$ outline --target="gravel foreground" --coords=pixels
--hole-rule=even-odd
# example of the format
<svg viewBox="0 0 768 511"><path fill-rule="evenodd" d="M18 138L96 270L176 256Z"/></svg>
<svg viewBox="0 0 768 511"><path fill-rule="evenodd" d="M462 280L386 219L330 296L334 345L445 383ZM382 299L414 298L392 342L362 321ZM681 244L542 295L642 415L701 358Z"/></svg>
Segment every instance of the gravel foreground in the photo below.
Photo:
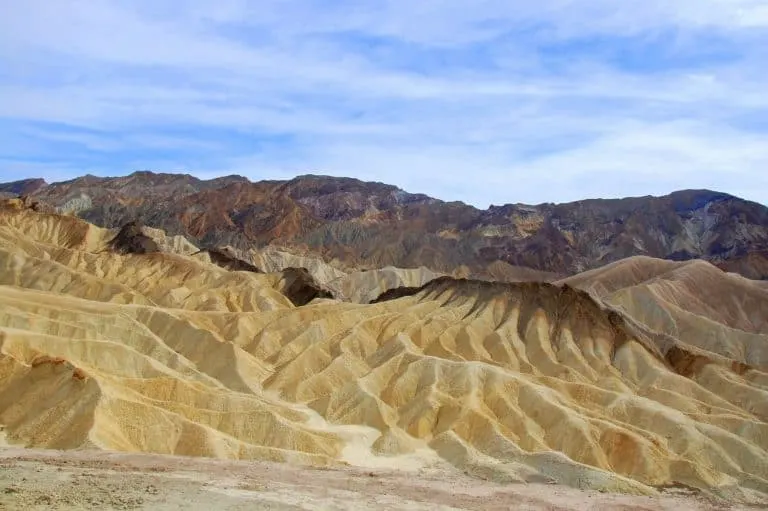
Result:
<svg viewBox="0 0 768 511"><path fill-rule="evenodd" d="M442 467L411 472L350 468L326 469L262 462L238 462L208 459L92 451L54 451L0 448L0 509L17 510L57 509L154 510L358 510L362 509L441 510L463 509L474 510L631 510L697 510L750 509L720 502L694 490L679 488L666 490L658 496L648 497L608 494L553 485L537 484L502 485L469 477L459 472Z"/></svg>

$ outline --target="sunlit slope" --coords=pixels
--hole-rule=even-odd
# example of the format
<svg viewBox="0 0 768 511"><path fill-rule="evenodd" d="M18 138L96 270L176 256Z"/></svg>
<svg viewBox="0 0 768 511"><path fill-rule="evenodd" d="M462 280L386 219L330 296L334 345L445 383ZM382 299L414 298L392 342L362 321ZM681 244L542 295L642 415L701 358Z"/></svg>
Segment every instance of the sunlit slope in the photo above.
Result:
<svg viewBox="0 0 768 511"><path fill-rule="evenodd" d="M142 255L112 253L108 246L115 232L96 227L73 217L39 214L28 211L0 210L0 284L10 285L71 295L91 300L153 305L172 308L187 308L197 310L246 311L290 307L290 301L275 289L281 276L228 271L179 254L158 253Z"/></svg>
<svg viewBox="0 0 768 511"><path fill-rule="evenodd" d="M631 317L652 330L673 336L677 340L747 365L768 369L768 289L760 282L747 279L738 275L726 273L704 261L672 262L642 257L634 257L599 269L577 275L562 281L586 290L613 307L625 312Z"/></svg>
<svg viewBox="0 0 768 511"><path fill-rule="evenodd" d="M269 458L321 464L371 461L365 450L382 457L442 458L470 473L499 480L554 480L577 486L646 492L648 487L679 482L738 497L739 487L768 492L768 381L759 348L742 346L743 358L679 339L662 324L649 328L616 312L606 311L587 293L547 284L495 284L440 278L402 298L370 305L322 301L298 308L276 290L280 275L233 272L180 255L118 255L103 249L108 236L81 221L23 211L0 212L0 419L8 441L25 445L64 448L88 447L235 458ZM760 337L759 311L735 317L742 328L749 320Z"/></svg>

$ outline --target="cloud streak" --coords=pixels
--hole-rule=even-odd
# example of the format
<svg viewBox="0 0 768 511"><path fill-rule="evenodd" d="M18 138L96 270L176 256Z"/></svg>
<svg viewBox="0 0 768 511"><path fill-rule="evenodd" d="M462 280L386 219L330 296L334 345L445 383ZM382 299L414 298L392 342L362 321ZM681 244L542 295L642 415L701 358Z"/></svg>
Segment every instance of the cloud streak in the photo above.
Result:
<svg viewBox="0 0 768 511"><path fill-rule="evenodd" d="M768 96L768 74L759 63L768 61L768 13L761 0L650 1L628 7L606 0L517 2L482 0L470 7L457 0L330 2L303 0L249 2L242 0L201 1L31 0L5 6L0 31L0 176L8 180L30 172L54 179L89 172L111 176L139 169L180 170L207 175L239 173L255 179L283 177L310 172L353 176L395 183L407 189L484 206L508 202L555 202L582 198L658 194L681 188L716 188L768 204Z"/></svg>

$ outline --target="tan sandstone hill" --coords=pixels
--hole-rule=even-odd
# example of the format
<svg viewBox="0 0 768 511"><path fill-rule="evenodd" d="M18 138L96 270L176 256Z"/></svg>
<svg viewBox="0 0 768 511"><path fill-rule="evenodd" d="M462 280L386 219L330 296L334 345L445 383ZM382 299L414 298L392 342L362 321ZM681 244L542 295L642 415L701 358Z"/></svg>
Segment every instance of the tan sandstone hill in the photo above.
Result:
<svg viewBox="0 0 768 511"><path fill-rule="evenodd" d="M622 311L651 330L667 334L690 345L744 364L768 369L768 291L762 282L749 280L739 275L726 273L704 261L672 262L640 257L635 257L566 279L561 282L585 289L606 303Z"/></svg>
<svg viewBox="0 0 768 511"><path fill-rule="evenodd" d="M768 493L768 338L768 296L764 287L705 264L630 260L575 277L568 283L493 283L441 277L424 284L417 280L398 298L367 305L320 299L299 307L285 294L287 274L231 271L193 255L167 253L125 254L114 249L115 234L75 218L35 212L18 206L0 209L0 421L9 444L70 449L82 447L240 459L271 459L320 465L393 463L405 467L446 461L473 475L501 481L556 481L574 486L648 494L656 487L679 483L704 489L728 498L749 500L752 491Z"/></svg>

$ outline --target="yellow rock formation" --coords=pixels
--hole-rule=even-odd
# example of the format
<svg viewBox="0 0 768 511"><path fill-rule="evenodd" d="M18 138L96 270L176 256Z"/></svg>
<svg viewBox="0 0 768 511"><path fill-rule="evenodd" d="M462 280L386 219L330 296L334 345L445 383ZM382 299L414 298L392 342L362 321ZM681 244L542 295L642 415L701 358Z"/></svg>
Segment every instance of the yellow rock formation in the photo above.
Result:
<svg viewBox="0 0 768 511"><path fill-rule="evenodd" d="M316 464L424 464L443 459L474 475L502 481L551 480L575 486L648 494L657 486L683 482L736 500L747 490L768 491L768 293L764 287L703 264L634 259L572 278L569 285L489 283L438 278L411 295L371 305L322 300L297 308L277 290L280 275L231 272L184 254L119 255L106 249L113 233L72 218L8 208L0 210L0 420L8 443L66 449L83 447L243 459L270 459Z"/></svg>

